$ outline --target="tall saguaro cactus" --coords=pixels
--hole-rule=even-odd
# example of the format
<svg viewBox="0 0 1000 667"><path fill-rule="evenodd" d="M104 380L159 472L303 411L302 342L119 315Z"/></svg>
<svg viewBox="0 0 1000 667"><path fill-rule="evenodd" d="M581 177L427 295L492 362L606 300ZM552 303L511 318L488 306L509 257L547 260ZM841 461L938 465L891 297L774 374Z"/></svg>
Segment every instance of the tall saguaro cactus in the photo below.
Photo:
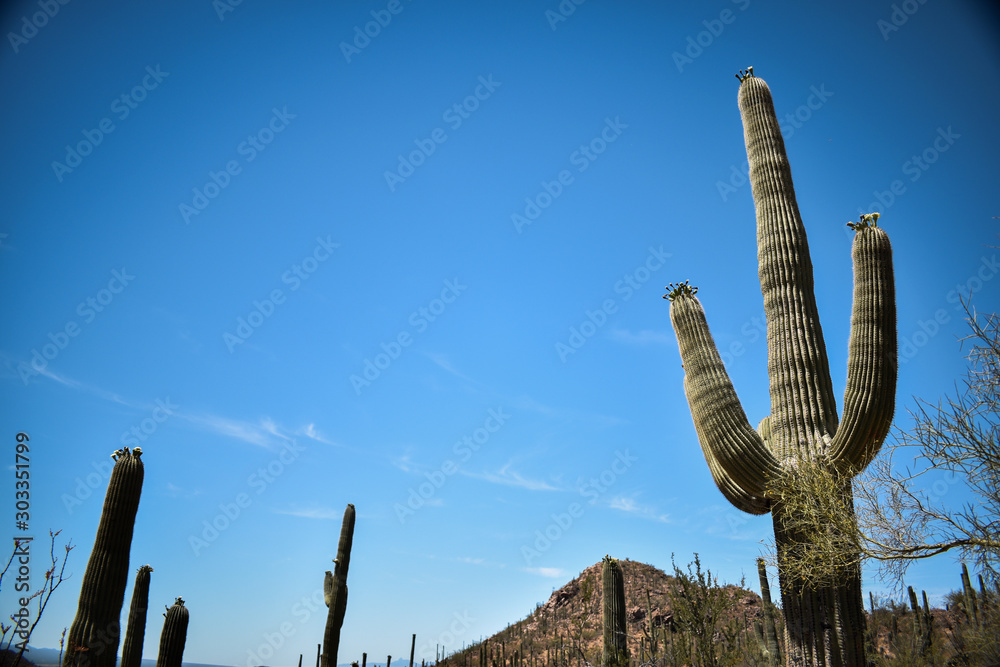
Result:
<svg viewBox="0 0 1000 667"><path fill-rule="evenodd" d="M182 667L183 655L186 642L186 637L189 621L189 612L182 598L178 597L164 615L165 619L161 635L156 667Z"/></svg>
<svg viewBox="0 0 1000 667"><path fill-rule="evenodd" d="M820 585L785 572L780 564L792 551L810 543L809 536L787 529L781 500L768 490L806 464L835 472L846 481L837 492L853 523L853 503L849 475L861 470L873 459L888 431L893 414L896 377L895 300L890 243L884 231L876 226L877 214L865 216L853 228L854 295L843 418L838 419L828 361L813 290L813 274L806 236L796 200L789 166L769 87L750 70L741 74L738 101L744 127L753 195L756 207L759 274L767 322L768 360L771 412L755 430L748 421L708 329L703 308L688 283L672 288L670 313L685 370L684 384L698 437L714 481L733 506L752 514L772 512L785 623L787 665L864 665L864 624L859 567L855 559Z"/></svg>
<svg viewBox="0 0 1000 667"><path fill-rule="evenodd" d="M138 569L131 602L126 635L122 650L121 667L141 667L141 662L148 606L148 599L150 580L150 574L154 569L148 565L143 565Z"/></svg>
<svg viewBox="0 0 1000 667"><path fill-rule="evenodd" d="M328 616L325 628L321 667L336 667L337 657L341 629L345 616L348 590L347 580L355 521L355 508L353 504L348 504L345 510L332 579L329 589Z"/></svg>
<svg viewBox="0 0 1000 667"><path fill-rule="evenodd" d="M602 667L628 667L629 661L627 642L626 610L623 572L619 561L606 555L603 560L602 569L603 648Z"/></svg>
<svg viewBox="0 0 1000 667"><path fill-rule="evenodd" d="M115 452L116 462L111 474L93 549L83 578L77 613L67 637L67 650L63 660L63 667L115 667L120 637L120 616L128 578L130 549L144 474L144 469L138 448L135 452L121 451Z"/></svg>

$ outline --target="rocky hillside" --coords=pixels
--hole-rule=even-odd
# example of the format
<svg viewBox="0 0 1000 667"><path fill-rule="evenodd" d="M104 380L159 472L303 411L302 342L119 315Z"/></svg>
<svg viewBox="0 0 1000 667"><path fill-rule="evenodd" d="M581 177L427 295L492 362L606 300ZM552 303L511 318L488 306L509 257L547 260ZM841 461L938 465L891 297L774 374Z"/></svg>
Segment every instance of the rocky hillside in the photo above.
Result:
<svg viewBox="0 0 1000 667"><path fill-rule="evenodd" d="M600 562L587 568L578 576L554 592L546 603L538 606L532 614L485 640L447 658L441 664L450 667L480 667L485 650L485 667L553 667L564 664L569 667L600 664L602 648L602 566ZM654 637L658 656L682 635L671 601L671 592L675 597L683 594L678 579L653 566L628 560L621 560L625 581L630 651L635 662L649 662L653 645L650 634ZM717 593L725 598L725 611L719 626L728 626L735 631L750 630L748 636L752 643L752 621L762 617L761 600L757 594L737 586L718 586Z"/></svg>

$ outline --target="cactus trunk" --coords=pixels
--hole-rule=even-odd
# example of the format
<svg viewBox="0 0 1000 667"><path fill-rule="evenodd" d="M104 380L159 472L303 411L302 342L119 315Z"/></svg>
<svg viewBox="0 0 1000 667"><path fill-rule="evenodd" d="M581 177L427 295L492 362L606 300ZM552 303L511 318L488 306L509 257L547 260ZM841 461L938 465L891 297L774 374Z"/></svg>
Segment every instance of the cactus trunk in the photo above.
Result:
<svg viewBox="0 0 1000 667"><path fill-rule="evenodd" d="M177 598L174 605L168 609L160 639L160 644L156 667L181 667L186 640L186 636L189 619L189 613L181 598Z"/></svg>
<svg viewBox="0 0 1000 667"><path fill-rule="evenodd" d="M63 667L115 667L120 639L120 618L129 571L129 555L144 474L144 467L139 455L126 451L118 455L110 478L95 541L82 582L77 613L68 633L66 653L63 660Z"/></svg>
<svg viewBox="0 0 1000 667"><path fill-rule="evenodd" d="M355 521L355 508L353 504L348 504L345 510L335 563L335 567L330 585L330 598L327 622L325 627L321 667L336 667L341 628L343 624L346 608L348 591L347 580Z"/></svg>
<svg viewBox="0 0 1000 667"><path fill-rule="evenodd" d="M619 561L606 556L603 561L602 580L603 602L603 650L602 667L629 667L629 658L627 644L627 633L624 582L622 569Z"/></svg>
<svg viewBox="0 0 1000 667"><path fill-rule="evenodd" d="M865 665L864 618L857 553L847 555L846 563L824 574L822 583L805 580L784 566L816 540L793 525L795 517L772 491L776 483L804 467L813 466L836 475L842 482L831 492L843 514L842 525L855 526L850 478L872 461L886 435L893 416L896 378L896 322L891 250L887 234L876 225L878 213L853 224L854 297L843 413L838 419L828 360L813 289L813 273L805 230L798 208L781 131L768 86L750 71L740 77L739 100L756 209L759 275L767 323L768 365L771 412L755 430L749 423L709 331L702 306L687 283L670 290L671 315L685 371L684 385L699 440L714 481L725 497L736 507L751 514L772 513L785 625L785 652L788 665Z"/></svg>
<svg viewBox="0 0 1000 667"><path fill-rule="evenodd" d="M138 570L135 582L128 621L126 638L122 648L121 667L141 667L144 636L147 617L149 587L150 583L150 574L154 569L148 565L143 565Z"/></svg>

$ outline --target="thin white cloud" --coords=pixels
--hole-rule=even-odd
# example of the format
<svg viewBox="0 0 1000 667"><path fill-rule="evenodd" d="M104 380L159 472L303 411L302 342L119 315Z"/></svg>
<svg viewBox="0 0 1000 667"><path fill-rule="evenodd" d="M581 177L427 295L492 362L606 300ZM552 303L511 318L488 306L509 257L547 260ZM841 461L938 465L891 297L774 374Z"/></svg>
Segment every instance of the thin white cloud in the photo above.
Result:
<svg viewBox="0 0 1000 667"><path fill-rule="evenodd" d="M265 417L261 419L260 424L261 428L272 435L289 441L291 438L280 432L276 423L269 417Z"/></svg>
<svg viewBox="0 0 1000 667"><path fill-rule="evenodd" d="M611 333L611 338L616 341L627 344L638 345L659 344L670 345L676 343L676 338L672 335L664 331L657 331L646 329L641 330L635 333L625 329L614 329Z"/></svg>
<svg viewBox="0 0 1000 667"><path fill-rule="evenodd" d="M516 471L511 470L511 463L509 462L495 472L491 472L475 473L462 470L458 471L463 475L492 483L518 487L532 490L555 491L559 489L542 480L535 480L526 478Z"/></svg>
<svg viewBox="0 0 1000 667"><path fill-rule="evenodd" d="M269 448L276 444L273 442L272 425L265 423L256 423L208 414L197 415L187 414L178 414L181 418L208 432L240 440L260 447Z"/></svg>
<svg viewBox="0 0 1000 667"><path fill-rule="evenodd" d="M434 353L424 352L425 356L445 371L461 379L478 384L477 382L454 367L446 355L442 353Z"/></svg>
<svg viewBox="0 0 1000 667"><path fill-rule="evenodd" d="M189 498L195 497L201 495L202 491L195 489L195 490L184 488L168 482L166 486L167 487L167 491L172 497Z"/></svg>
<svg viewBox="0 0 1000 667"><path fill-rule="evenodd" d="M318 507L311 508L295 508L284 510L274 510L274 513L302 518L323 520L332 519L342 519L344 511L339 509Z"/></svg>
<svg viewBox="0 0 1000 667"><path fill-rule="evenodd" d="M420 473L423 469L423 467L413 461L409 454L404 454L399 456L390 458L390 464L394 467L403 472L413 474Z"/></svg>
<svg viewBox="0 0 1000 667"><path fill-rule="evenodd" d="M39 370L35 369L39 375L46 377L69 388L84 392L114 403L135 409L152 409L153 404L143 404L128 400L116 393L104 390L98 387L81 382L53 372L47 366Z"/></svg>
<svg viewBox="0 0 1000 667"><path fill-rule="evenodd" d="M612 499L609 504L610 508L632 514L644 518L664 523L671 523L670 515L658 512L654 507L647 505L640 505L631 497L618 496Z"/></svg>
<svg viewBox="0 0 1000 667"><path fill-rule="evenodd" d="M549 578L561 578L566 576L566 572L559 568L542 567L532 568L523 568L525 572Z"/></svg>
<svg viewBox="0 0 1000 667"><path fill-rule="evenodd" d="M336 446L340 446L339 444L323 436L316 428L314 423L309 423L309 424L299 429L296 433L325 444Z"/></svg>
<svg viewBox="0 0 1000 667"><path fill-rule="evenodd" d="M294 440L294 435L303 435L317 441L333 445L337 444L319 434L313 422L292 432L284 429L270 417L266 416L255 422L230 418L218 415L189 413L182 410L176 410L171 415L188 422L203 431L236 439L259 447L272 448L281 442ZM116 393L55 373L47 368L43 368L37 373L69 388L86 393L134 410L149 411L157 407L158 403L145 403L128 399Z"/></svg>

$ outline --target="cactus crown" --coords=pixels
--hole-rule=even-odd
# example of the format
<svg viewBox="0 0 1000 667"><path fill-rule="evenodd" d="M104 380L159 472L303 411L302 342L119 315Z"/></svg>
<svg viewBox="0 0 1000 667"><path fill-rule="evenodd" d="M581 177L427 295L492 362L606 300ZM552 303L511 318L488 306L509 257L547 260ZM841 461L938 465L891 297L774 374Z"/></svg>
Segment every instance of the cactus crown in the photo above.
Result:
<svg viewBox="0 0 1000 667"><path fill-rule="evenodd" d="M740 70L738 74L735 75L738 80L742 83L746 79L754 76L753 71L753 67L749 66L746 70Z"/></svg>
<svg viewBox="0 0 1000 667"><path fill-rule="evenodd" d="M879 212L875 212L870 214L861 215L859 222L850 221L845 224L853 230L858 231L871 227L872 228L877 227L877 222L880 216Z"/></svg>
<svg viewBox="0 0 1000 667"><path fill-rule="evenodd" d="M687 280L682 283L671 283L665 288L669 292L662 297L672 302L678 297L682 295L693 296L697 293L699 287L692 287L689 280Z"/></svg>

